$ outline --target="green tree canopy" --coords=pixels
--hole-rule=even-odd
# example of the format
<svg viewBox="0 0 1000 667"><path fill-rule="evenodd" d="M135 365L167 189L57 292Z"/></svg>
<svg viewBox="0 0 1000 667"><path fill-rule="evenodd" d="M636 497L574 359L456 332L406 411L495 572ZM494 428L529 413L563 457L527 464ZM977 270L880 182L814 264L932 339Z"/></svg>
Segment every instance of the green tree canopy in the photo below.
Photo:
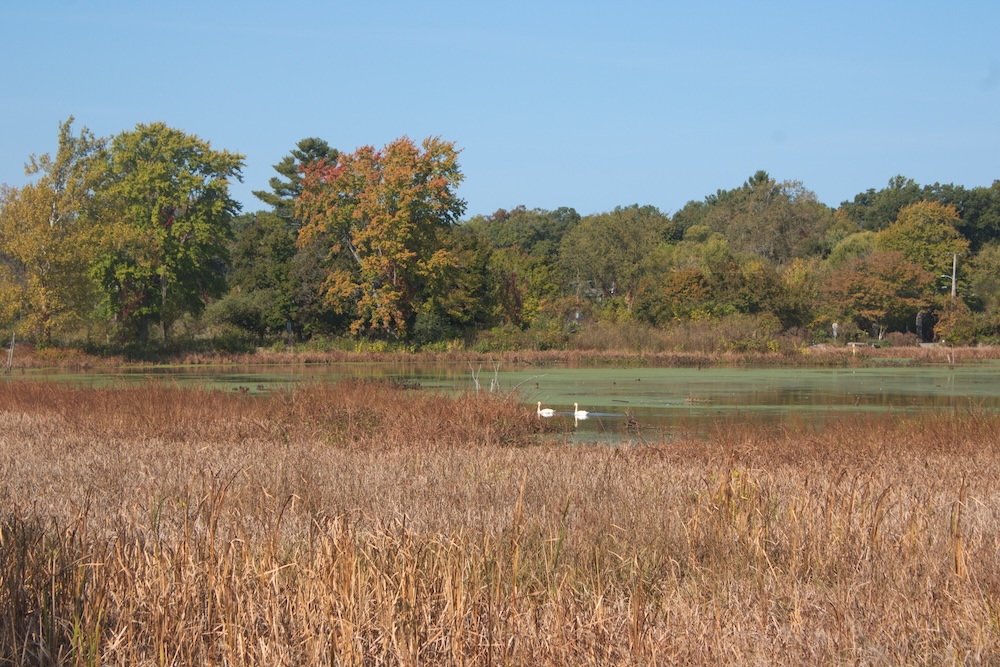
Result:
<svg viewBox="0 0 1000 667"><path fill-rule="evenodd" d="M554 259L558 253L560 243L564 235L580 221L580 216L573 208L564 207L551 211L539 209L528 210L523 206L519 206L509 211L500 209L490 216L476 216L464 225L484 236L493 248L517 248L536 258L546 260Z"/></svg>
<svg viewBox="0 0 1000 667"><path fill-rule="evenodd" d="M969 241L970 247L974 252L978 252L979 248L990 242L1000 240L1000 180L996 180L991 187L978 187L970 189L950 184L942 185L937 183L924 188L925 199L953 206L957 212L960 219L955 225L956 229Z"/></svg>
<svg viewBox="0 0 1000 667"><path fill-rule="evenodd" d="M895 222L875 236L874 240L876 249L897 251L935 275L951 274L953 254L964 255L968 249L968 241L959 234L955 227L959 220L957 211L951 206L934 202L920 201L906 207L900 211Z"/></svg>
<svg viewBox="0 0 1000 667"><path fill-rule="evenodd" d="M559 263L560 244L567 232L579 223L580 217L573 209L564 207L551 211L536 209L531 210L519 205L511 210L500 209L489 216L475 216L461 227L463 234L476 236L479 245L485 247L485 261L482 265L487 293L488 322L524 326L534 321L546 303L553 302L566 291L565 279Z"/></svg>
<svg viewBox="0 0 1000 667"><path fill-rule="evenodd" d="M98 195L105 204L102 241L94 271L102 287L108 310L125 329L126 337L134 336L144 342L150 321L160 322L164 338L172 321L185 312L200 312L208 297L221 295L224 289L224 272L231 218L240 207L229 195L230 181L241 178L243 155L213 150L208 142L158 122L116 135L109 144L105 174Z"/></svg>
<svg viewBox="0 0 1000 667"><path fill-rule="evenodd" d="M1000 243L992 243L983 247L972 259L967 273L969 294L964 296L969 296L976 306L987 313L997 313L1000 309Z"/></svg>
<svg viewBox="0 0 1000 667"><path fill-rule="evenodd" d="M739 188L728 192L721 192L707 199L709 209L699 222L725 235L733 252L752 254L776 262L783 262L795 257L807 256L821 251L821 234L834 223L832 211L817 201L815 195L798 182L790 181L779 184L764 171L758 171Z"/></svg>
<svg viewBox="0 0 1000 667"><path fill-rule="evenodd" d="M860 231L845 237L833 247L826 259L827 264L831 267L838 268L850 260L867 257L875 251L875 232L867 231Z"/></svg>
<svg viewBox="0 0 1000 667"><path fill-rule="evenodd" d="M263 338L267 333L284 331L285 323L295 321L296 312L293 290L290 279L292 260L296 253L296 235L286 220L274 213L263 211L239 216L233 222L235 237L230 244L228 282L231 291L217 305L213 305L212 320L231 322Z"/></svg>
<svg viewBox="0 0 1000 667"><path fill-rule="evenodd" d="M887 187L880 190L872 188L855 196L854 200L850 202L846 201L841 204L841 209L847 217L857 223L862 229L876 231L886 228L895 221L900 210L924 198L924 194L920 186L912 179L897 175L889 180Z"/></svg>
<svg viewBox="0 0 1000 667"><path fill-rule="evenodd" d="M618 207L613 212L584 217L563 239L560 252L560 257L567 274L576 285L580 295L584 297L588 286L606 298L611 297L621 298L628 310L642 287L642 282L664 267L665 260L661 246L671 238L673 227L668 217L652 206L633 205L628 207Z"/></svg>
<svg viewBox="0 0 1000 667"><path fill-rule="evenodd" d="M70 332L84 322L93 304L93 284L88 275L89 262L93 248L92 233L76 218L57 214L61 207L60 198L50 181L44 180L16 189L0 186L0 322L9 326L16 322L15 329L41 343L50 343L55 334Z"/></svg>

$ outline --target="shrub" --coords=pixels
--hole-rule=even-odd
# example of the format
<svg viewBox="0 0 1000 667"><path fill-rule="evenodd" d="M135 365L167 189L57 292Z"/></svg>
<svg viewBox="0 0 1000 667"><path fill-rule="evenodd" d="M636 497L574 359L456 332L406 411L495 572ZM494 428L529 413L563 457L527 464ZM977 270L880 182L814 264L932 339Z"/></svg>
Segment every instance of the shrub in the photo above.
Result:
<svg viewBox="0 0 1000 667"><path fill-rule="evenodd" d="M883 339L882 344L894 347L919 347L920 341L915 333L907 332L889 332Z"/></svg>

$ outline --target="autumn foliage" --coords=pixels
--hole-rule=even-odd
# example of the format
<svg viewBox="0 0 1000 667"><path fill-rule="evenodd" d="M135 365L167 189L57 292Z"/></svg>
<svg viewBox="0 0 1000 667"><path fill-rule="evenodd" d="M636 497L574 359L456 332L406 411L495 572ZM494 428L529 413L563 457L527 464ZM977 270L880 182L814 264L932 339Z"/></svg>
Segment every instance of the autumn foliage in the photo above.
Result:
<svg viewBox="0 0 1000 667"><path fill-rule="evenodd" d="M298 239L300 247L319 242L328 248L328 272L324 287L327 302L342 312L352 312L354 316L352 333L375 332L397 338L405 334L430 286L440 284L444 275L455 266L456 258L447 248L444 234L464 211L465 204L454 192L462 177L453 143L430 137L419 147L404 136L378 151L368 145L333 162L321 161L303 166L302 192L297 201L297 212L305 222Z"/></svg>
<svg viewBox="0 0 1000 667"><path fill-rule="evenodd" d="M780 181L760 170L735 189L717 191L672 213L636 203L582 215L568 205L552 210L519 206L462 220L467 205L457 192L464 178L454 143L433 136L418 144L405 137L343 153L318 137L303 139L275 168L269 191L252 192L271 210L247 211L229 194L230 183L241 178L244 157L157 122L105 138L71 131L72 118L60 126L58 153L31 159L29 170L40 178L19 188L0 187L0 334L41 344L79 343L121 349L243 352L271 345L380 346L384 349L583 349L605 325L645 327L658 339L685 328L680 338L701 344L705 326L723 333L759 316L790 347L807 342L859 341L899 333L909 338L1000 344L1000 183L972 189L942 184L921 187L901 175L832 209L797 181Z"/></svg>

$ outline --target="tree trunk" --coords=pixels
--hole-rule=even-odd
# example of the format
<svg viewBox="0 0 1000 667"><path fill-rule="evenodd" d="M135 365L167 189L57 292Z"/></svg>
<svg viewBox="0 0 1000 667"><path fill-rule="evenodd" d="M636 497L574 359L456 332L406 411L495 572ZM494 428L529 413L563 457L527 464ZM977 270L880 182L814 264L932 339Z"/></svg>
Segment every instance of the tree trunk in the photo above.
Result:
<svg viewBox="0 0 1000 667"><path fill-rule="evenodd" d="M162 341L164 345L166 345L168 325L167 326L166 309L167 281L165 272L161 276L161 310L160 317Z"/></svg>

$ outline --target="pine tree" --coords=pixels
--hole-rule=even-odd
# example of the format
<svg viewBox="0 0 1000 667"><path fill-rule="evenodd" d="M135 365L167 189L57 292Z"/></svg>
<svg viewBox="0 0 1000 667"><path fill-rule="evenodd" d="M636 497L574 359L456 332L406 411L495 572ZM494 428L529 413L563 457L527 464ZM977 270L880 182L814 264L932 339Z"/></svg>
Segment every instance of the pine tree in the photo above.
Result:
<svg viewBox="0 0 1000 667"><path fill-rule="evenodd" d="M280 177L276 176L268 180L271 191L261 190L253 191L254 196L272 208L274 213L286 219L294 219L294 201L301 191L302 168L319 161L326 161L331 164L336 163L340 153L325 141L314 137L300 140L292 151L273 167Z"/></svg>

